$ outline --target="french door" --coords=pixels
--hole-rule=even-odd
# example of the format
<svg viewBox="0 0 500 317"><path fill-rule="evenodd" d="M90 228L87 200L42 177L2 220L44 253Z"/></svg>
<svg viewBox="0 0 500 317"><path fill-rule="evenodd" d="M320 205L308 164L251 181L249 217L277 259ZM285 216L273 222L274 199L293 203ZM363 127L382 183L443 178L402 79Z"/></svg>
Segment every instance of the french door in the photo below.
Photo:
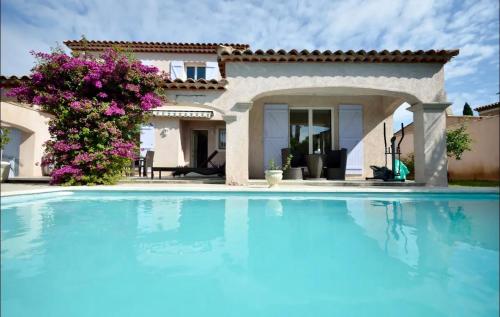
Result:
<svg viewBox="0 0 500 317"><path fill-rule="evenodd" d="M289 130L290 148L293 153L300 153L301 157L299 165L305 165L305 156L308 154L319 153L324 154L333 148L333 113L332 108L316 108L291 108L289 116Z"/></svg>

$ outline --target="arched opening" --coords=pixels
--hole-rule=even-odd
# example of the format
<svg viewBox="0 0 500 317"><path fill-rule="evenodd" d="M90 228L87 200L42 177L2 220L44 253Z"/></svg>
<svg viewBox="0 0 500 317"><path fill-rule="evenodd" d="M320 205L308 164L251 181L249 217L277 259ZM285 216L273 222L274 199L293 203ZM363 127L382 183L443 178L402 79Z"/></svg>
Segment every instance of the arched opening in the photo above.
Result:
<svg viewBox="0 0 500 317"><path fill-rule="evenodd" d="M281 149L286 148L302 157L294 163L302 166L306 165L304 157L347 148L347 164L345 174L346 179L364 179L373 175L369 165L385 165L385 157L383 127L385 122L387 129L387 137L392 136L393 112L403 103L414 104L419 102L418 98L410 94L403 92L352 87L319 87L315 88L299 88L265 92L254 97L249 117L249 179L261 179L270 159L280 164L284 159ZM304 167L304 179L309 176Z"/></svg>
<svg viewBox="0 0 500 317"><path fill-rule="evenodd" d="M50 119L50 115L44 113L33 107L8 101L2 101L1 104L2 109L1 126L11 130L10 141L4 154L11 164L11 172L10 176L33 177L38 177L42 175L40 164L44 149L44 144L50 137L48 129L48 122Z"/></svg>
<svg viewBox="0 0 500 317"><path fill-rule="evenodd" d="M20 154L23 141L27 139L31 133L29 133L15 127L11 126L2 125L2 128L7 128L9 141L5 146L1 154L1 160L10 163L10 168L9 177L19 176L20 162Z"/></svg>

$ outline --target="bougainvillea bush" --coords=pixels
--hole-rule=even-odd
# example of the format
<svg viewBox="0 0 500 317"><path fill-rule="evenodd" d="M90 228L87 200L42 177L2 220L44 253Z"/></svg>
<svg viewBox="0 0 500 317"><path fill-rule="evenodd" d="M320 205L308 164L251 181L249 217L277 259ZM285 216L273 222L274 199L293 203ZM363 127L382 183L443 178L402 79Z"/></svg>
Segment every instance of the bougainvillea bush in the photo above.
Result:
<svg viewBox="0 0 500 317"><path fill-rule="evenodd" d="M42 110L55 116L50 120L49 127L51 139L47 142L43 165L52 164L54 169L51 175L53 184L77 185L94 184L112 184L118 180L138 153L138 138L140 126L146 119L148 110L160 106L164 100L162 86L167 75L159 72L157 68L144 65L141 62L110 48L98 57L85 54L66 55L63 51L55 51L49 54L43 53L33 53L38 61L33 70L29 81L18 87L11 90L10 95L16 96L19 101L40 105Z"/></svg>

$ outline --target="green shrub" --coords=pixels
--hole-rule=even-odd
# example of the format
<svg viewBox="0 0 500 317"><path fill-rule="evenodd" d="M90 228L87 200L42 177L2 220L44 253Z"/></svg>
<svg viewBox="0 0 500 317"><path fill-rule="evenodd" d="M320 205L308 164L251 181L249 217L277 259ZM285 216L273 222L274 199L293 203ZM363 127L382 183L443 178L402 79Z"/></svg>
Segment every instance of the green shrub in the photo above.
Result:
<svg viewBox="0 0 500 317"><path fill-rule="evenodd" d="M6 145L7 145L10 140L9 136L10 132L10 130L6 128L1 128L0 131L0 150L3 150Z"/></svg>
<svg viewBox="0 0 500 317"><path fill-rule="evenodd" d="M30 80L9 92L9 96L16 96L19 101L40 105L44 111L54 116L49 123L50 140L46 144L46 153L41 165L54 165L51 175L53 184L78 185L111 184L116 183L133 160L137 157L140 125L146 121L148 111L163 104L165 100L163 87L168 75L151 66L144 65L139 61L110 48L97 58L87 54L77 54L70 56L61 51L55 51L51 54L35 53L38 63L33 69Z"/></svg>
<svg viewBox="0 0 500 317"><path fill-rule="evenodd" d="M409 170L409 174L407 175L407 179L413 180L415 174L414 153L410 153L405 157L401 158L401 161L406 165Z"/></svg>
<svg viewBox="0 0 500 317"><path fill-rule="evenodd" d="M456 158L456 160L460 160L462 156L465 151L470 151L471 149L472 140L469 134L467 133L465 125L461 125L459 128L446 131L447 153L448 157Z"/></svg>

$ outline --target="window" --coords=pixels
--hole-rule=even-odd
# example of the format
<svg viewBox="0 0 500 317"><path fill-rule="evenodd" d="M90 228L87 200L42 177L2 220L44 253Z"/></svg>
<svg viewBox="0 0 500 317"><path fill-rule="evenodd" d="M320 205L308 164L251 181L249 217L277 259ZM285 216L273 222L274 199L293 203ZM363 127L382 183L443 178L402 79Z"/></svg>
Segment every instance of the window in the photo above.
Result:
<svg viewBox="0 0 500 317"><path fill-rule="evenodd" d="M290 109L289 116L289 134L290 146L292 153L300 153L300 163L305 165L305 155L315 153L321 153L323 154L332 149L332 113L331 109L320 109Z"/></svg>
<svg viewBox="0 0 500 317"><path fill-rule="evenodd" d="M226 148L226 130L225 128L222 128L218 129L218 149L221 150L225 150Z"/></svg>
<svg viewBox="0 0 500 317"><path fill-rule="evenodd" d="M204 66L187 66L186 68L186 72L187 78L190 78L195 80L202 79L206 79L206 67Z"/></svg>
<svg viewBox="0 0 500 317"><path fill-rule="evenodd" d="M313 153L321 153L323 154L332 149L331 136L332 136L331 125L331 110L322 110L312 109L312 134L313 148L312 146Z"/></svg>
<svg viewBox="0 0 500 317"><path fill-rule="evenodd" d="M308 110L304 109L291 109L289 114L290 146L291 152L295 157L295 161L301 166L305 166L305 155L309 153L309 129Z"/></svg>

